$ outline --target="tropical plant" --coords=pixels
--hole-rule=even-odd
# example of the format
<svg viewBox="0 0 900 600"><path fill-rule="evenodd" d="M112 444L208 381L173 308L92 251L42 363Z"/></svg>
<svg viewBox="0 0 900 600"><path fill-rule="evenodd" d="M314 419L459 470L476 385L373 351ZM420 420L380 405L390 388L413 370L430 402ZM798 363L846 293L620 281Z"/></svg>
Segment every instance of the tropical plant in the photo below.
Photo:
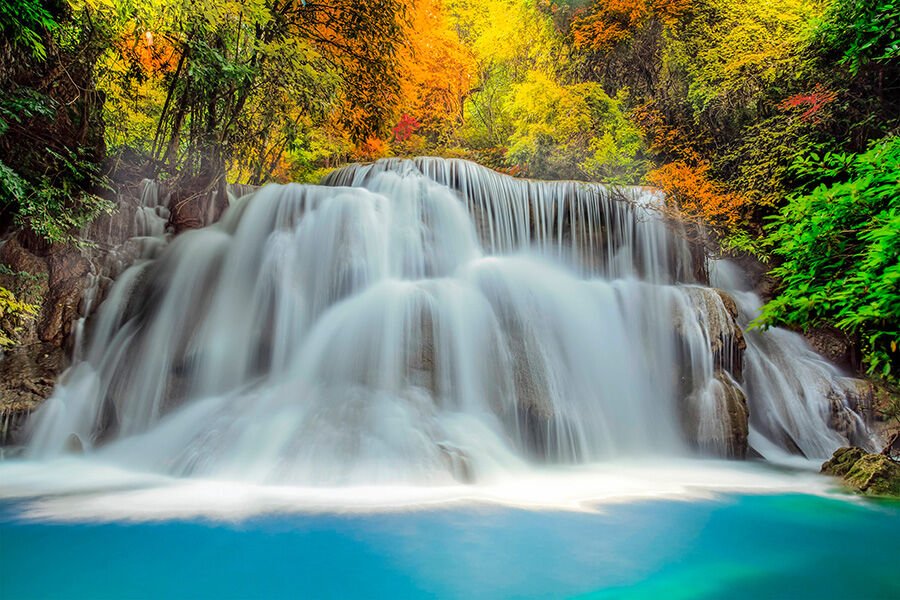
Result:
<svg viewBox="0 0 900 600"><path fill-rule="evenodd" d="M875 144L866 152L858 154L826 153L823 157L813 153L798 160L797 171L810 182L800 193L794 195L770 224L768 242L783 262L772 272L783 281L783 290L765 307L760 324L786 324L803 328L833 324L860 339L868 372L896 381L900 372L900 178L900 137L890 137Z"/></svg>

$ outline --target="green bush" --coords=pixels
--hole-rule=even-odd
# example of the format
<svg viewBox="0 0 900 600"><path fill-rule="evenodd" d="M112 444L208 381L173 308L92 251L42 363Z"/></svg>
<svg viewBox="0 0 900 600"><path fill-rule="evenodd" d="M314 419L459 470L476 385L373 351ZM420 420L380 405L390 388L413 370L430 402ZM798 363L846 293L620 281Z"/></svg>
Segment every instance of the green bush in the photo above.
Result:
<svg viewBox="0 0 900 600"><path fill-rule="evenodd" d="M89 191L108 186L97 163L85 157L90 153L80 148L64 148L57 150L44 145L38 161L19 160L16 169L0 160L0 209L9 210L14 214L17 225L28 228L48 241L69 243L78 241L78 232L100 213L112 211L112 204ZM35 119L54 120L58 107L52 99L30 88L21 87L13 92L0 92L0 136L11 135L21 140L21 133ZM20 158L29 154L24 152L13 158Z"/></svg>
<svg viewBox="0 0 900 600"><path fill-rule="evenodd" d="M44 45L44 33L58 28L58 23L47 7L47 3L40 0L0 0L0 33L15 46L41 60L46 57L46 49Z"/></svg>
<svg viewBox="0 0 900 600"><path fill-rule="evenodd" d="M821 157L811 153L797 163L798 175L812 181L803 191L789 198L789 202L770 223L768 241L783 261L772 273L783 280L784 290L764 308L760 324L785 324L802 327L833 324L859 339L868 371L896 383L900 370L898 347L900 343L900 137L889 137L873 145L868 151L858 154L829 153Z"/></svg>
<svg viewBox="0 0 900 600"><path fill-rule="evenodd" d="M831 5L824 19L815 32L815 41L827 56L838 58L839 63L847 66L854 74L867 63L874 61L883 61L900 57L900 4L890 0L836 0Z"/></svg>

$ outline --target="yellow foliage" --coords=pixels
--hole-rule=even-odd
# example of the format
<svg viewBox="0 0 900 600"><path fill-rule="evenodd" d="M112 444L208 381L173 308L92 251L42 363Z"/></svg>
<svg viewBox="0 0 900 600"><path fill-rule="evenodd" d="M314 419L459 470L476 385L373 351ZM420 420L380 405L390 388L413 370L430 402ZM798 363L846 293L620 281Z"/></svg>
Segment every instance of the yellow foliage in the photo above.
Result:
<svg viewBox="0 0 900 600"><path fill-rule="evenodd" d="M715 100L726 105L751 97L785 77L794 77L803 66L798 57L801 48L807 38L811 23L821 12L821 2L817 0L754 0L746 2L735 2L731 0L695 0L694 8L695 16L690 26L671 38L667 51L668 58L685 69L691 78L689 97L697 108L703 109Z"/></svg>
<svg viewBox="0 0 900 600"><path fill-rule="evenodd" d="M7 348L15 345L17 337L27 321L34 319L38 312L38 306L18 300L10 290L0 287L0 347Z"/></svg>

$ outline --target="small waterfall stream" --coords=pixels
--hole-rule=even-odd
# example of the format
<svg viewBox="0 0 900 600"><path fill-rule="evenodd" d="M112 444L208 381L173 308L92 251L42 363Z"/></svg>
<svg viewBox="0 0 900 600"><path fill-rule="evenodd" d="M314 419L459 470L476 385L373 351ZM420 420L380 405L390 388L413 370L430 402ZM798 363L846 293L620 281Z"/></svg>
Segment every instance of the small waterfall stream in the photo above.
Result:
<svg viewBox="0 0 900 600"><path fill-rule="evenodd" d="M645 455L745 456L751 450L767 458L793 454L819 459L846 442L869 445L867 429L851 407L849 381L789 331L743 331L760 306L725 267L716 270L718 291L694 275L696 261L679 230L652 209L661 199L655 190L513 179L464 161L424 158L351 166L330 175L322 186L270 185L235 201L218 224L182 235L120 275L90 324L87 344L54 393L29 422L27 457L42 458L77 450L111 457L134 468L173 475L294 484L425 483L471 481L540 463L579 463Z"/></svg>

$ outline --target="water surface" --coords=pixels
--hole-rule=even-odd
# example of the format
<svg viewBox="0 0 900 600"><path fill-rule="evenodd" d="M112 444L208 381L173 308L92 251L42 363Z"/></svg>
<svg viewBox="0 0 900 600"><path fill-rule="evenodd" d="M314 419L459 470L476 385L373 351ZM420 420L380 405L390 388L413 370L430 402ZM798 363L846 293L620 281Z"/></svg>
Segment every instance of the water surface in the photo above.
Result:
<svg viewBox="0 0 900 600"><path fill-rule="evenodd" d="M652 500L606 505L593 512L529 510L487 505L398 512L343 514L280 514L225 523L201 518L138 522L55 522L23 518L23 501L7 501L0 505L0 593L3 598L364 598L566 598L899 598L900 504L853 501L801 494L761 495L730 494L711 500Z"/></svg>

